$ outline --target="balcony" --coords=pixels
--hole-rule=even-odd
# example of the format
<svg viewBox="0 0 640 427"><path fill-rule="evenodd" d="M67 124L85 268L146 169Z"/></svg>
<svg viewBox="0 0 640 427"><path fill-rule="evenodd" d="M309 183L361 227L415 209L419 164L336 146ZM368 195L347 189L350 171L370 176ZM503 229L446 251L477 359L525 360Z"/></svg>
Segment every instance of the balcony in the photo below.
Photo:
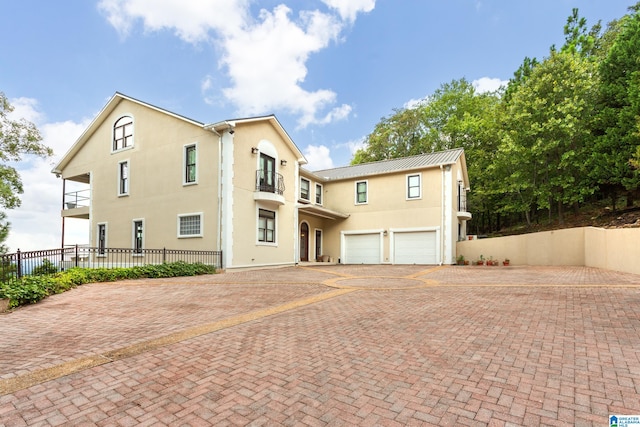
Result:
<svg viewBox="0 0 640 427"><path fill-rule="evenodd" d="M90 197L90 189L85 189L83 190L68 192L64 194L64 204L62 212L62 217L89 219Z"/></svg>
<svg viewBox="0 0 640 427"><path fill-rule="evenodd" d="M457 218L460 220L471 220L472 214L467 211L467 200L465 191L459 191L458 196L458 207Z"/></svg>
<svg viewBox="0 0 640 427"><path fill-rule="evenodd" d="M266 170L256 170L256 190L254 194L254 200L277 205L283 205L285 202L284 195L285 186L283 177L281 174Z"/></svg>

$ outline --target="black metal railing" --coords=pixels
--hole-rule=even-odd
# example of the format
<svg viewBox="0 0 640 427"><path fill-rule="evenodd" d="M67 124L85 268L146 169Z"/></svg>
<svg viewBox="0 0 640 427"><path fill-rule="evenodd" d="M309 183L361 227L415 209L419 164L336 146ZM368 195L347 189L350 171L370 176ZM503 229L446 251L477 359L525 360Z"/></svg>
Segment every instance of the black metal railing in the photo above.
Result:
<svg viewBox="0 0 640 427"><path fill-rule="evenodd" d="M467 207L467 199L466 192L464 191L459 191L458 196L458 211L461 212L468 212Z"/></svg>
<svg viewBox="0 0 640 427"><path fill-rule="evenodd" d="M73 209L79 207L86 207L90 206L90 191L91 190L87 189L76 191L64 193L64 209Z"/></svg>
<svg viewBox="0 0 640 427"><path fill-rule="evenodd" d="M256 170L256 191L261 191L266 192L275 193L282 196L285 190L284 179L281 174L271 171L261 170Z"/></svg>
<svg viewBox="0 0 640 427"><path fill-rule="evenodd" d="M64 248L23 252L19 250L14 253L0 255L0 283L27 275L49 274L75 267L88 268L118 268L167 263L182 261L188 263L201 263L222 269L222 251L183 250L167 249L146 249L138 250L131 248L101 248L76 245Z"/></svg>

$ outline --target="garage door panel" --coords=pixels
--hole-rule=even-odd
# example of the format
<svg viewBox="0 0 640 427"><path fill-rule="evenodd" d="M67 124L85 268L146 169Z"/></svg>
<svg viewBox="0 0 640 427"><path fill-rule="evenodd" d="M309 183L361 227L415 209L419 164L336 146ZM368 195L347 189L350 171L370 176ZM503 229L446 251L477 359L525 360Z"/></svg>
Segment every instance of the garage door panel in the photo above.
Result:
<svg viewBox="0 0 640 427"><path fill-rule="evenodd" d="M345 263L350 264L380 264L380 235L376 233L374 234L361 234L345 235Z"/></svg>
<svg viewBox="0 0 640 427"><path fill-rule="evenodd" d="M394 233L394 264L437 264L437 240L435 231L420 231L416 232L398 232Z"/></svg>

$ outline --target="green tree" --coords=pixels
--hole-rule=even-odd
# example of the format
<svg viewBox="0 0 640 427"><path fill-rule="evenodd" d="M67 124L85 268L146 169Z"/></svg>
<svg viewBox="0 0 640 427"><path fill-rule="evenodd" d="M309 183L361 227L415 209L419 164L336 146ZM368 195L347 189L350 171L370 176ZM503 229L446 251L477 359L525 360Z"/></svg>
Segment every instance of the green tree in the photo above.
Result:
<svg viewBox="0 0 640 427"><path fill-rule="evenodd" d="M364 148L355 153L351 163L355 164L457 148L465 149L472 191L469 195L468 204L477 212L481 212L487 224L491 224L491 219L496 201L500 199L491 189L490 184L493 180L487 171L498 143L500 92L478 94L473 86L465 79L459 79L442 85L431 95L413 107L397 110L390 116L382 119L368 136Z"/></svg>
<svg viewBox="0 0 640 427"><path fill-rule="evenodd" d="M640 50L640 16L637 5L631 8L633 13L622 18L618 24L616 37L598 69L600 79L596 121L593 127L594 134L597 135L596 144L591 160L591 174L598 182L603 192L610 196L615 211L618 198L626 192L628 206L632 203L631 193L639 188L640 180L640 172L632 166L631 162L640 144L640 135L638 131L638 120L640 116Z"/></svg>
<svg viewBox="0 0 640 427"><path fill-rule="evenodd" d="M507 105L499 159L504 163L503 170L510 175L501 181L504 193L513 195L516 202L516 209L521 209L525 214L535 208L551 209L553 204L557 205L559 221L563 222L564 207L582 201L594 192L594 186L588 179L587 166L585 160L590 152L591 138L588 121L591 116L595 87L593 62L570 49L559 52L552 51L549 57L535 67L529 78L518 88Z"/></svg>
<svg viewBox="0 0 640 427"><path fill-rule="evenodd" d="M11 209L18 207L21 203L19 195L23 193L23 186L18 172L12 164L21 160L24 155L33 155L46 158L53 154L52 150L41 143L42 137L34 124L23 119L13 120L9 116L13 108L4 94L0 91L0 208ZM0 249L6 252L6 248L3 244L9 232L9 224L6 220L6 215L0 219Z"/></svg>

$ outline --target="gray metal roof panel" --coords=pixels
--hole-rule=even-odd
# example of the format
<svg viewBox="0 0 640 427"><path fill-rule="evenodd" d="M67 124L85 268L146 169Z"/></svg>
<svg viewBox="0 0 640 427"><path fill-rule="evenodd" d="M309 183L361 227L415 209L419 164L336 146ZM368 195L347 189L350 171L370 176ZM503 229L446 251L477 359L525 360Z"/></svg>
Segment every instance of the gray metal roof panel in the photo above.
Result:
<svg viewBox="0 0 640 427"><path fill-rule="evenodd" d="M328 180L338 180L380 174L396 172L406 170L433 167L455 163L463 152L462 148L455 149L400 158L367 163L330 169L315 171L313 173Z"/></svg>

